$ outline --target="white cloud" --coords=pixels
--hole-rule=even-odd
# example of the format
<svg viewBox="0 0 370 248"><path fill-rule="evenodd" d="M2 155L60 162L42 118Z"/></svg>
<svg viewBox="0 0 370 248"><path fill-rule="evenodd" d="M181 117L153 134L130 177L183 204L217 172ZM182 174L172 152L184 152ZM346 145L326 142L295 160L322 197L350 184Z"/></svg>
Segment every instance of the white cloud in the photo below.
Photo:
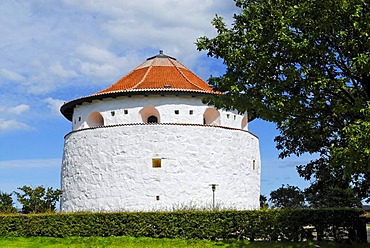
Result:
<svg viewBox="0 0 370 248"><path fill-rule="evenodd" d="M146 58L155 54L159 49L163 49L166 54L176 57L191 69L199 57L205 55L197 51L194 43L197 37L205 35L213 36L215 31L210 22L216 13L225 16L231 16L235 9L233 1L217 0L181 0L131 1L111 0L101 1L79 0L69 0L53 2L38 0L32 1L0 1L0 31L2 35L0 39L0 52L2 56L0 63L0 85L6 85L10 82L15 82L16 86L8 87L9 91L39 95L54 94L71 87L78 91L96 83L107 86L126 74Z"/></svg>
<svg viewBox="0 0 370 248"><path fill-rule="evenodd" d="M102 48L100 48L93 46L85 44L81 44L77 49L77 52L86 58L87 58L96 62L101 63L108 63L112 61L114 62L119 59L117 56L110 52Z"/></svg>
<svg viewBox="0 0 370 248"><path fill-rule="evenodd" d="M117 68L111 65L107 64L87 63L81 63L81 69L83 73L93 77L97 78L97 80L101 78L102 79L109 77L110 79L111 75L115 75L119 72ZM90 83L95 83L93 82L92 82Z"/></svg>
<svg viewBox="0 0 370 248"><path fill-rule="evenodd" d="M30 108L30 106L25 104L20 104L20 105L13 107L0 106L0 112L11 114L19 115L23 113L28 111Z"/></svg>
<svg viewBox="0 0 370 248"><path fill-rule="evenodd" d="M67 78L76 77L78 74L73 70L66 70L59 62L49 67L50 72L54 74L63 78Z"/></svg>
<svg viewBox="0 0 370 248"><path fill-rule="evenodd" d="M213 33L213 28L210 23L215 13L212 8L213 1L207 1L190 0L186 1L137 1L133 2L127 1L110 1L115 8L103 8L99 2L89 2L86 7L101 13L110 14L112 17L108 20L100 24L101 29L108 34L117 44L134 49L141 49L147 47L154 49L162 49L169 54L183 60L191 60L198 56L194 43L197 37L204 35L209 35ZM114 15L119 12L116 9L121 9L124 14ZM86 4L86 1L82 1L81 5Z"/></svg>
<svg viewBox="0 0 370 248"><path fill-rule="evenodd" d="M9 108L8 111L9 113L19 115L23 113L28 111L30 108L30 106L25 104L20 104L22 105L17 105L19 106Z"/></svg>
<svg viewBox="0 0 370 248"><path fill-rule="evenodd" d="M2 68L0 70L0 77L2 77L7 80L15 82L23 82L27 79L26 78L18 73Z"/></svg>
<svg viewBox="0 0 370 248"><path fill-rule="evenodd" d="M61 163L61 158L56 158L58 159L39 159L19 160L12 160L0 161L0 167L5 167L24 168L36 168L55 167L60 167Z"/></svg>
<svg viewBox="0 0 370 248"><path fill-rule="evenodd" d="M89 83L96 83L100 84L113 83L121 77L130 70L137 66L141 61L138 60L138 56L133 54L129 54L124 56L118 56L111 52L105 49L90 45L83 44L76 48L76 53L81 56L79 60L74 63L77 69L79 68L80 73L91 79Z"/></svg>
<svg viewBox="0 0 370 248"><path fill-rule="evenodd" d="M108 78L110 79L112 75L116 75L119 74L119 68L121 63L123 63L123 60L107 50L93 46L83 44L76 49L77 53L81 55L83 59L79 64L82 73L91 77L96 77L100 79Z"/></svg>
<svg viewBox="0 0 370 248"><path fill-rule="evenodd" d="M65 101L57 99L54 99L50 97L49 97L45 99L44 98L44 102L48 104L48 107L53 114L56 115L60 116L60 108L64 103Z"/></svg>
<svg viewBox="0 0 370 248"><path fill-rule="evenodd" d="M31 127L24 123L14 120L8 120L0 119L0 132L8 131L21 130L30 130L31 128Z"/></svg>
<svg viewBox="0 0 370 248"><path fill-rule="evenodd" d="M22 104L15 106L8 106L2 101L0 104L2 105L0 108L0 133L2 132L6 132L20 130L31 130L32 128L27 124L21 120L17 120L20 119L24 119L25 115L24 114L29 111L30 107L30 106L26 104Z"/></svg>
<svg viewBox="0 0 370 248"><path fill-rule="evenodd" d="M168 0L146 1L123 1L115 0L99 1L77 0L65 0L66 5L79 9L85 13L90 13L100 21L96 23L96 28L101 34L100 42L96 44L100 47L104 38L110 39L106 43L105 47L110 47L112 52L119 51L142 51L145 49L157 50L162 49L168 54L176 57L182 61L191 63L200 55L196 50L194 43L199 36L208 35L214 35L215 31L210 22L217 12L228 19L236 9L234 5L233 1L215 0ZM145 54L145 56L151 56L155 54Z"/></svg>

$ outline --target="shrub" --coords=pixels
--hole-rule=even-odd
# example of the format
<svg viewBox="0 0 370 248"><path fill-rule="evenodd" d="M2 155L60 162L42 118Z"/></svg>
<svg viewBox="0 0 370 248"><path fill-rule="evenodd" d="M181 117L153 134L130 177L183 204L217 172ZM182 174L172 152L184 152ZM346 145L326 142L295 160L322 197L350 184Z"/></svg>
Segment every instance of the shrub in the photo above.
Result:
<svg viewBox="0 0 370 248"><path fill-rule="evenodd" d="M310 230L316 229L319 239L331 239L342 241L347 239L354 240L360 239L360 230L356 227L363 223L360 217L361 210L353 209L286 209L284 210L238 211L225 210L221 211L187 211L165 212L140 212L118 213L72 213L50 214L8 215L0 215L0 236L46 236L55 237L78 236L123 236L163 238L206 239L215 240L233 238L255 240L272 240L297 241L310 238Z"/></svg>
<svg viewBox="0 0 370 248"><path fill-rule="evenodd" d="M17 212L15 207L14 206L13 200L11 196L12 196L12 194L8 194L0 191L0 213L15 213Z"/></svg>

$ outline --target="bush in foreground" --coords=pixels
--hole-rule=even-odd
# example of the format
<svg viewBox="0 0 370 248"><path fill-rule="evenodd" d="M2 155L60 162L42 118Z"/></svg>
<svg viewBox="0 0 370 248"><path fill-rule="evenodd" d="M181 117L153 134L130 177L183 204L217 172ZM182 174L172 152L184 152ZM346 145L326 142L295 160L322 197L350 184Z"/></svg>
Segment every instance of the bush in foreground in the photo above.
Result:
<svg viewBox="0 0 370 248"><path fill-rule="evenodd" d="M0 236L21 236L25 237L34 236L64 237L71 236L121 236L167 238L224 240L232 238L241 239L274 241L278 240L285 241L298 241L312 239L312 230L317 231L317 240L328 240L343 241L347 240L358 241L363 240L365 222L360 218L361 210L351 209L288 209L284 210L238 211L193 211L159 212L108 213L74 213L52 214L18 215L0 215Z"/></svg>

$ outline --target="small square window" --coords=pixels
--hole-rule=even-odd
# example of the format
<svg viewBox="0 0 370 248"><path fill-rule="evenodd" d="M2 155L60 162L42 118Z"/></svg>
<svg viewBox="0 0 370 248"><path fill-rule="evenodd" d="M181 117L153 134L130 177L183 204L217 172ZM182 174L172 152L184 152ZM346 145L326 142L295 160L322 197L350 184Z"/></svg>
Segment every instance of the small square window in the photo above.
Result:
<svg viewBox="0 0 370 248"><path fill-rule="evenodd" d="M189 115L193 115L193 110L189 110Z"/></svg>
<svg viewBox="0 0 370 248"><path fill-rule="evenodd" d="M158 194L156 197L157 202L158 201L160 200L160 196Z"/></svg>
<svg viewBox="0 0 370 248"><path fill-rule="evenodd" d="M230 114L228 114L226 115L228 119L230 118Z"/></svg>
<svg viewBox="0 0 370 248"><path fill-rule="evenodd" d="M159 158L153 158L152 161L152 167L155 168L161 168L161 159Z"/></svg>
<svg viewBox="0 0 370 248"><path fill-rule="evenodd" d="M128 110L124 110L124 114L128 114Z"/></svg>
<svg viewBox="0 0 370 248"><path fill-rule="evenodd" d="M175 110L174 112L177 116L179 114L179 110Z"/></svg>
<svg viewBox="0 0 370 248"><path fill-rule="evenodd" d="M114 116L115 116L115 111L111 111L111 115Z"/></svg>

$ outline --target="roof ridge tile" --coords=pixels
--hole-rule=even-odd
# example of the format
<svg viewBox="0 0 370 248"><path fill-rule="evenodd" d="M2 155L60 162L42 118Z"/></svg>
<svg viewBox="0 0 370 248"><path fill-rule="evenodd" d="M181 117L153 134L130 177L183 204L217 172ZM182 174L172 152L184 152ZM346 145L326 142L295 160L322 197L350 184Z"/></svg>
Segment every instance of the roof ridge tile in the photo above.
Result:
<svg viewBox="0 0 370 248"><path fill-rule="evenodd" d="M190 81L186 75L171 61L170 61L179 72L186 80L188 82L198 88L202 90L204 90L203 88L198 85L197 85ZM185 68L190 71L190 70L181 63L179 64L182 64L184 67Z"/></svg>
<svg viewBox="0 0 370 248"><path fill-rule="evenodd" d="M153 66L155 59L153 59L153 62L152 60L151 64L148 68L143 77L137 84L130 88L132 89L136 89L145 79L151 70ZM145 63L144 61L142 64Z"/></svg>

